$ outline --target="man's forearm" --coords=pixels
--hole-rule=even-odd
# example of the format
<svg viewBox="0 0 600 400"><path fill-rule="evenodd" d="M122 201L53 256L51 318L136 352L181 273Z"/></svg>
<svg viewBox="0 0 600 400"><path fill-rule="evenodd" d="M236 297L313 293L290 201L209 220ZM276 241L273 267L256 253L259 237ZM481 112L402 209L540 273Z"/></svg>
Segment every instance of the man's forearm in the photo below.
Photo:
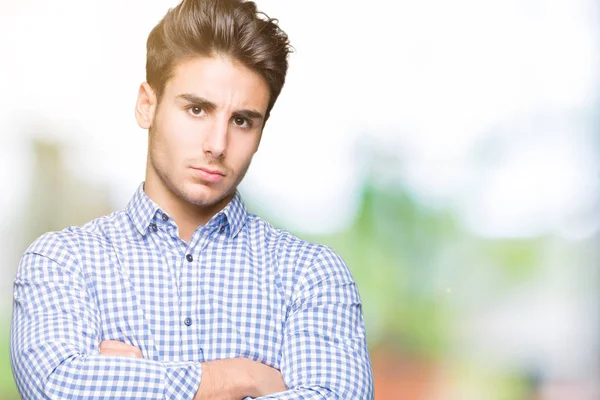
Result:
<svg viewBox="0 0 600 400"><path fill-rule="evenodd" d="M66 400L79 398L92 399L104 399L108 397L123 399L169 399L192 398L201 378L200 365L192 362L168 363L129 357L96 356L74 356L60 363L44 380L44 376L28 376L29 372L43 373L40 366L31 368L34 362L39 365L39 361L21 359L17 371L20 391L23 399L38 399L42 398Z"/></svg>

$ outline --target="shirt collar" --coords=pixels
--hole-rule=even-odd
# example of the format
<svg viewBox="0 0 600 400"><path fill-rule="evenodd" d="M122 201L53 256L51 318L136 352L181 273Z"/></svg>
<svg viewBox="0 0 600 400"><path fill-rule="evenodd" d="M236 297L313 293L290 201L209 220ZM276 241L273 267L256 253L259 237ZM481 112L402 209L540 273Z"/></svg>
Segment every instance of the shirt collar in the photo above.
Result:
<svg viewBox="0 0 600 400"><path fill-rule="evenodd" d="M147 196L144 190L144 183L141 183L137 190L127 206L126 210L138 232L142 235L146 234L156 214L161 208ZM229 225L229 229L228 236L235 237L243 227L248 217L248 213L246 208L238 191L237 191L229 204L212 218L208 225L215 221L222 221L223 225Z"/></svg>
<svg viewBox="0 0 600 400"><path fill-rule="evenodd" d="M127 206L126 210L132 221L132 222L140 234L144 235L146 234L153 219L156 213L161 208L149 198L144 191L144 183L141 183L134 195Z"/></svg>
<svg viewBox="0 0 600 400"><path fill-rule="evenodd" d="M236 192L232 200L221 212L225 215L227 222L229 226L229 233L230 237L235 237L243 227L248 217L248 213L242 200L240 193L236 189Z"/></svg>

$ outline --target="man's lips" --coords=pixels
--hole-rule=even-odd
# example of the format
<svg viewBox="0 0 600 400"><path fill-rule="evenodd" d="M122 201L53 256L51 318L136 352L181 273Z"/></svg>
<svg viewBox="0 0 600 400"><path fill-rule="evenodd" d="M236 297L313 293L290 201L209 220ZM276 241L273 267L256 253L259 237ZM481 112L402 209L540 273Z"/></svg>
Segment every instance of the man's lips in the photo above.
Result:
<svg viewBox="0 0 600 400"><path fill-rule="evenodd" d="M218 170L209 169L205 168L200 168L192 167L192 169L198 177L205 181L213 183L218 182L226 175L224 173Z"/></svg>
<svg viewBox="0 0 600 400"><path fill-rule="evenodd" d="M224 176L225 174L219 170L206 168L200 167L192 167L193 169L203 171L207 173L212 174Z"/></svg>

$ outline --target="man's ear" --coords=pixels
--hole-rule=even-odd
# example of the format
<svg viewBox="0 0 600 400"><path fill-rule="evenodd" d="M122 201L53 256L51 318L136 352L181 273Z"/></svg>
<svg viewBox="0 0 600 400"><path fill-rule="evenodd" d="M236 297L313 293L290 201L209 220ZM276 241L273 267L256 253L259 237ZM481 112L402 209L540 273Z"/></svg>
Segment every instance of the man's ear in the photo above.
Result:
<svg viewBox="0 0 600 400"><path fill-rule="evenodd" d="M144 129L150 129L151 126L154 119L154 115L157 107L157 99L154 91L147 82L143 82L140 86L135 109L135 115L139 126Z"/></svg>

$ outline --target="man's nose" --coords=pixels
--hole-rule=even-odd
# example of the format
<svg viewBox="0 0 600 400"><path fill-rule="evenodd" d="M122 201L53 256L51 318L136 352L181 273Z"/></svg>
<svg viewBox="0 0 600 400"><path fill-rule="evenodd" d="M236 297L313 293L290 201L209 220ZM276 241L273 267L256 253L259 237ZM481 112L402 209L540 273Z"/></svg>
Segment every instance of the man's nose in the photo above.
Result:
<svg viewBox="0 0 600 400"><path fill-rule="evenodd" d="M225 156L227 145L227 141L229 125L229 120L222 118L218 118L211 125L205 139L203 146L203 151L215 158L221 158Z"/></svg>

